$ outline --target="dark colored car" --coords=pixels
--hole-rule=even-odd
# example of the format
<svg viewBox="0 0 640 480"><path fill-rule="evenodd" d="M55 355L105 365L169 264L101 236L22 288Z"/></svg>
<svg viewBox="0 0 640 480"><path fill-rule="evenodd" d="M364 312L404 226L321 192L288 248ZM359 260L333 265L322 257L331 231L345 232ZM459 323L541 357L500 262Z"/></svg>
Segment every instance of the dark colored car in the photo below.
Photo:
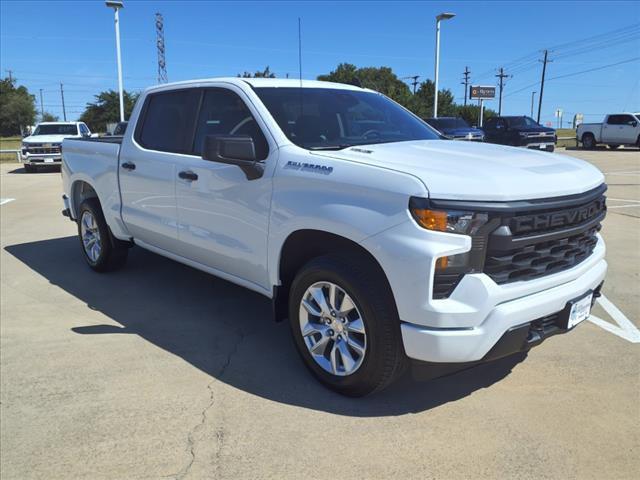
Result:
<svg viewBox="0 0 640 480"><path fill-rule="evenodd" d="M483 127L485 134L485 141L490 143L544 150L551 152L554 151L555 145L557 139L555 130L541 125L531 118L527 116L503 116L499 117L492 117L486 120Z"/></svg>
<svg viewBox="0 0 640 480"><path fill-rule="evenodd" d="M471 127L463 118L457 117L440 117L436 118L428 118L424 119L428 124L443 134L446 138L454 140L479 141L484 141L484 132L477 128Z"/></svg>
<svg viewBox="0 0 640 480"><path fill-rule="evenodd" d="M116 126L113 133L114 136L123 136L125 132L128 124L127 120L123 122L119 122Z"/></svg>

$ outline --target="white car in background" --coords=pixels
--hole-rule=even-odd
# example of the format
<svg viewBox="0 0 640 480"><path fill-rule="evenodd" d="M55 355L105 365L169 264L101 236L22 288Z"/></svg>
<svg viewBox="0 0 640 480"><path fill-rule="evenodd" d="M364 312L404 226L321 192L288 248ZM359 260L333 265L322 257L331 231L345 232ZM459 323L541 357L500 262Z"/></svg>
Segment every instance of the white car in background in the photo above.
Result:
<svg viewBox="0 0 640 480"><path fill-rule="evenodd" d="M77 138L90 137L91 133L85 122L42 122L37 125L32 134L22 140L22 147L21 151L22 161L27 172L31 173L36 171L38 166L53 165L60 165L62 160L61 148L62 142L65 138Z"/></svg>
<svg viewBox="0 0 640 480"><path fill-rule="evenodd" d="M619 113L617 114L610 114L606 116L603 123L585 123L578 125L576 133L577 140L582 143L584 149L594 149L597 144L605 144L614 149L622 145L627 146L636 146L640 147L640 113Z"/></svg>

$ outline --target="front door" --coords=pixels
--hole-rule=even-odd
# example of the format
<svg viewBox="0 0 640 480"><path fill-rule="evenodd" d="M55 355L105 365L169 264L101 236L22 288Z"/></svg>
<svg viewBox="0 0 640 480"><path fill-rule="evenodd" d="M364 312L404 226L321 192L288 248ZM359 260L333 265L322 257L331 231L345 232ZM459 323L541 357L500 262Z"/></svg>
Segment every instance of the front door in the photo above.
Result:
<svg viewBox="0 0 640 480"><path fill-rule="evenodd" d="M277 149L267 141L268 132L242 91L224 87L205 89L196 126L192 155L183 157L177 166L178 172L176 187L178 226L178 234L182 256L263 288L269 288L267 269L267 236L272 187L272 177L277 157ZM264 162L265 170L261 178L249 180L238 166L204 160L200 157L205 136L214 134L247 135L253 137L258 160Z"/></svg>

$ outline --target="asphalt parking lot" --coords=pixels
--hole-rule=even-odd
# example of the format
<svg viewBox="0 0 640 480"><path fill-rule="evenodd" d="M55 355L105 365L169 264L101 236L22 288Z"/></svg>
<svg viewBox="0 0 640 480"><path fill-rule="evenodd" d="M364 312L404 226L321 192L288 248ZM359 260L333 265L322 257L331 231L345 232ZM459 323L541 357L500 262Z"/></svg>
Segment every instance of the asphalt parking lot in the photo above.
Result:
<svg viewBox="0 0 640 480"><path fill-rule="evenodd" d="M607 302L595 307L592 318L567 335L554 336L528 353L429 381L417 381L409 375L383 394L363 399L346 399L324 389L311 378L297 357L286 325L272 323L270 301L246 290L135 247L124 270L102 276L89 270L81 257L74 224L61 217L61 184L59 171L26 174L18 164L1 164L1 173L0 474L3 479L132 478L312 478L316 479L413 478L493 478L632 479L640 472L640 343L634 325L640 327L640 153L636 150L566 151L593 163L607 174L609 212L603 228L610 271L603 289Z"/></svg>

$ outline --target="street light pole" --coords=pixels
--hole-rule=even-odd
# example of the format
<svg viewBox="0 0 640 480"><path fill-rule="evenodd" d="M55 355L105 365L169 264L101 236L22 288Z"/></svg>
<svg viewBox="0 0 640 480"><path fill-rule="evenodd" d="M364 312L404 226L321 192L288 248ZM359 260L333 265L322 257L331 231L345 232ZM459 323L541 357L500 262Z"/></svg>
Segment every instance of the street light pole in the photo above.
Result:
<svg viewBox="0 0 640 480"><path fill-rule="evenodd" d="M456 15L452 13L440 13L436 18L436 34L435 57L435 64L434 87L434 108L433 117L437 119L438 107L438 93L439 77L440 35L440 22L443 20L447 20L452 18Z"/></svg>
<svg viewBox="0 0 640 480"><path fill-rule="evenodd" d="M105 2L106 6L114 9L115 32L116 38L116 45L118 77L119 99L120 121L125 122L124 109L123 84L121 57L120 39L119 18L119 10L124 7L123 2L116 0L109 0Z"/></svg>

